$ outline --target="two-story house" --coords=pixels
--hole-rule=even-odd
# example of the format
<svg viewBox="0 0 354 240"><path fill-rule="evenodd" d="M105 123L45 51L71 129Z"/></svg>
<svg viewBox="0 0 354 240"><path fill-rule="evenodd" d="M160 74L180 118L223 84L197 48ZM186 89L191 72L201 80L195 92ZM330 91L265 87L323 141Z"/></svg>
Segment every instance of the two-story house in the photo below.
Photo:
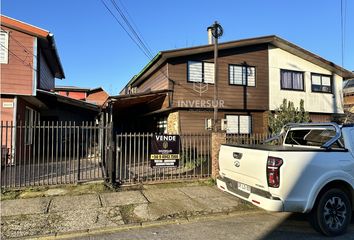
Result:
<svg viewBox="0 0 354 240"><path fill-rule="evenodd" d="M305 108L310 114L312 121L317 122L330 121L333 114L343 113L340 94L343 80L354 77L353 73L300 47L277 36L266 36L227 42L219 44L218 56L217 93L217 102L214 102L214 61L213 54L214 46L210 44L201 46L159 52L149 64L124 87L120 96L113 97L113 109L115 121L122 122L119 126L126 126L127 122L134 125L137 131L146 129L146 125L152 124L156 127L150 130L174 133L199 132L207 131L210 126L210 119L213 119L213 108L215 104L218 108L218 129L224 122L228 133L263 133L268 131L268 114L280 106L284 98L293 102L298 106L301 99L305 100ZM154 94L159 100L150 99L133 106L132 99L145 98ZM129 106L140 110L123 111ZM125 131L123 127L117 129Z"/></svg>
<svg viewBox="0 0 354 240"><path fill-rule="evenodd" d="M6 16L1 15L0 48L1 86L0 92L1 120L2 131L1 148L11 148L13 152L17 143L25 140L23 139L16 141L18 126L22 126L26 125L32 131L30 126L36 122L50 121L81 120L93 120L99 111L99 106L57 94L52 91L55 85L55 79L62 79L65 77L63 69L56 46L53 34L48 31ZM26 132L25 142L29 147L32 143L31 134Z"/></svg>
<svg viewBox="0 0 354 240"><path fill-rule="evenodd" d="M77 112L83 111L83 115L89 118L97 112L97 107L57 95L52 91L55 86L55 79L62 79L65 77L63 69L56 46L53 34L48 31L6 16L1 15L1 41L0 49L1 83L1 121L11 121L15 125L19 122L32 122L40 119L44 121L48 121L73 120L69 114L62 114L66 111Z"/></svg>

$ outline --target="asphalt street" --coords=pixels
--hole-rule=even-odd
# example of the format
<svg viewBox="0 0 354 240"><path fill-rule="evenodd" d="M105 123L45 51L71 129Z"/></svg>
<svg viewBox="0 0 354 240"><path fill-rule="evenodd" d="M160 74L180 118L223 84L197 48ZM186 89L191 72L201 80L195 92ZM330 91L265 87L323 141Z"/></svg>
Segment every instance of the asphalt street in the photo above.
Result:
<svg viewBox="0 0 354 240"><path fill-rule="evenodd" d="M170 239L176 240L180 239L187 240L201 239L205 240L228 239L306 239L328 239L318 233L312 229L305 216L301 214L277 213L272 213L260 212L251 214L228 216L219 216L208 218L193 220L192 221L178 224L166 224L157 226L136 228L134 229L122 230L117 232L74 238L72 238L77 240L86 239L90 239L94 240L103 239L107 240L114 239L136 239L149 240ZM354 239L354 224L353 220L346 235L338 237L337 239Z"/></svg>

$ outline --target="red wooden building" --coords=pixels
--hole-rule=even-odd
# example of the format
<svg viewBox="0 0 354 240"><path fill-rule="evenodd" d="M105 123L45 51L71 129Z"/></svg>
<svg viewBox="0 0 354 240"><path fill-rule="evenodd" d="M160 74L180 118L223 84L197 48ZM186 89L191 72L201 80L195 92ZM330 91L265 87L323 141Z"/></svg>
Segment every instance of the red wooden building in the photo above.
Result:
<svg viewBox="0 0 354 240"><path fill-rule="evenodd" d="M54 93L55 79L64 79L65 77L62 65L59 56L53 34L48 31L6 16L1 15L0 48L1 84L0 97L2 134L1 141L1 146L2 150L13 149L9 151L15 152L16 143L23 142L23 138L16 141L17 132L16 134L17 126L34 124L40 121L83 121L94 120L99 110L99 106L83 101L74 99ZM30 149L31 140L27 137L26 143ZM11 128L4 128L5 125L14 126ZM13 129L10 133L8 129Z"/></svg>

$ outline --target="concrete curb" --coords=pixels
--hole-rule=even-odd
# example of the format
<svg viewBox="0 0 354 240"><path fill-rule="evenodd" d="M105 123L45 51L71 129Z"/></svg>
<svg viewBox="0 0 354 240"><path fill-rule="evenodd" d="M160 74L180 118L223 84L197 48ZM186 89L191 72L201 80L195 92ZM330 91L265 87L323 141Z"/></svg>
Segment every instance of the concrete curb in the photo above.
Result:
<svg viewBox="0 0 354 240"><path fill-rule="evenodd" d="M57 233L46 235L32 237L16 238L14 239L35 239L39 240L60 239L65 239L77 237L83 237L87 236L87 237L96 235L101 234L108 234L121 231L135 229L146 228L174 224L184 224L191 223L199 221L205 221L217 219L221 219L229 217L238 216L252 215L259 214L265 211L259 210L252 210L250 211L240 211L220 213L215 213L204 215L196 216L192 216L185 218L181 218L161 220L146 222L126 224L120 226L110 227L95 229L89 229L77 231L62 233Z"/></svg>

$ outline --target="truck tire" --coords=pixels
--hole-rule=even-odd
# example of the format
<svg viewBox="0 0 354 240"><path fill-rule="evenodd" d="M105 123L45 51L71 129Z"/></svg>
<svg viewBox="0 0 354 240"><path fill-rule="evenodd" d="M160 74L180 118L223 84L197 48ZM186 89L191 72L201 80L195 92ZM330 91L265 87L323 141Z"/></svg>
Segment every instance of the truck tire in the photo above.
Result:
<svg viewBox="0 0 354 240"><path fill-rule="evenodd" d="M311 225L318 231L325 235L330 236L337 236L345 233L349 224L351 220L352 210L351 204L349 198L345 192L340 189L329 189L320 196L313 209L311 213Z"/></svg>

